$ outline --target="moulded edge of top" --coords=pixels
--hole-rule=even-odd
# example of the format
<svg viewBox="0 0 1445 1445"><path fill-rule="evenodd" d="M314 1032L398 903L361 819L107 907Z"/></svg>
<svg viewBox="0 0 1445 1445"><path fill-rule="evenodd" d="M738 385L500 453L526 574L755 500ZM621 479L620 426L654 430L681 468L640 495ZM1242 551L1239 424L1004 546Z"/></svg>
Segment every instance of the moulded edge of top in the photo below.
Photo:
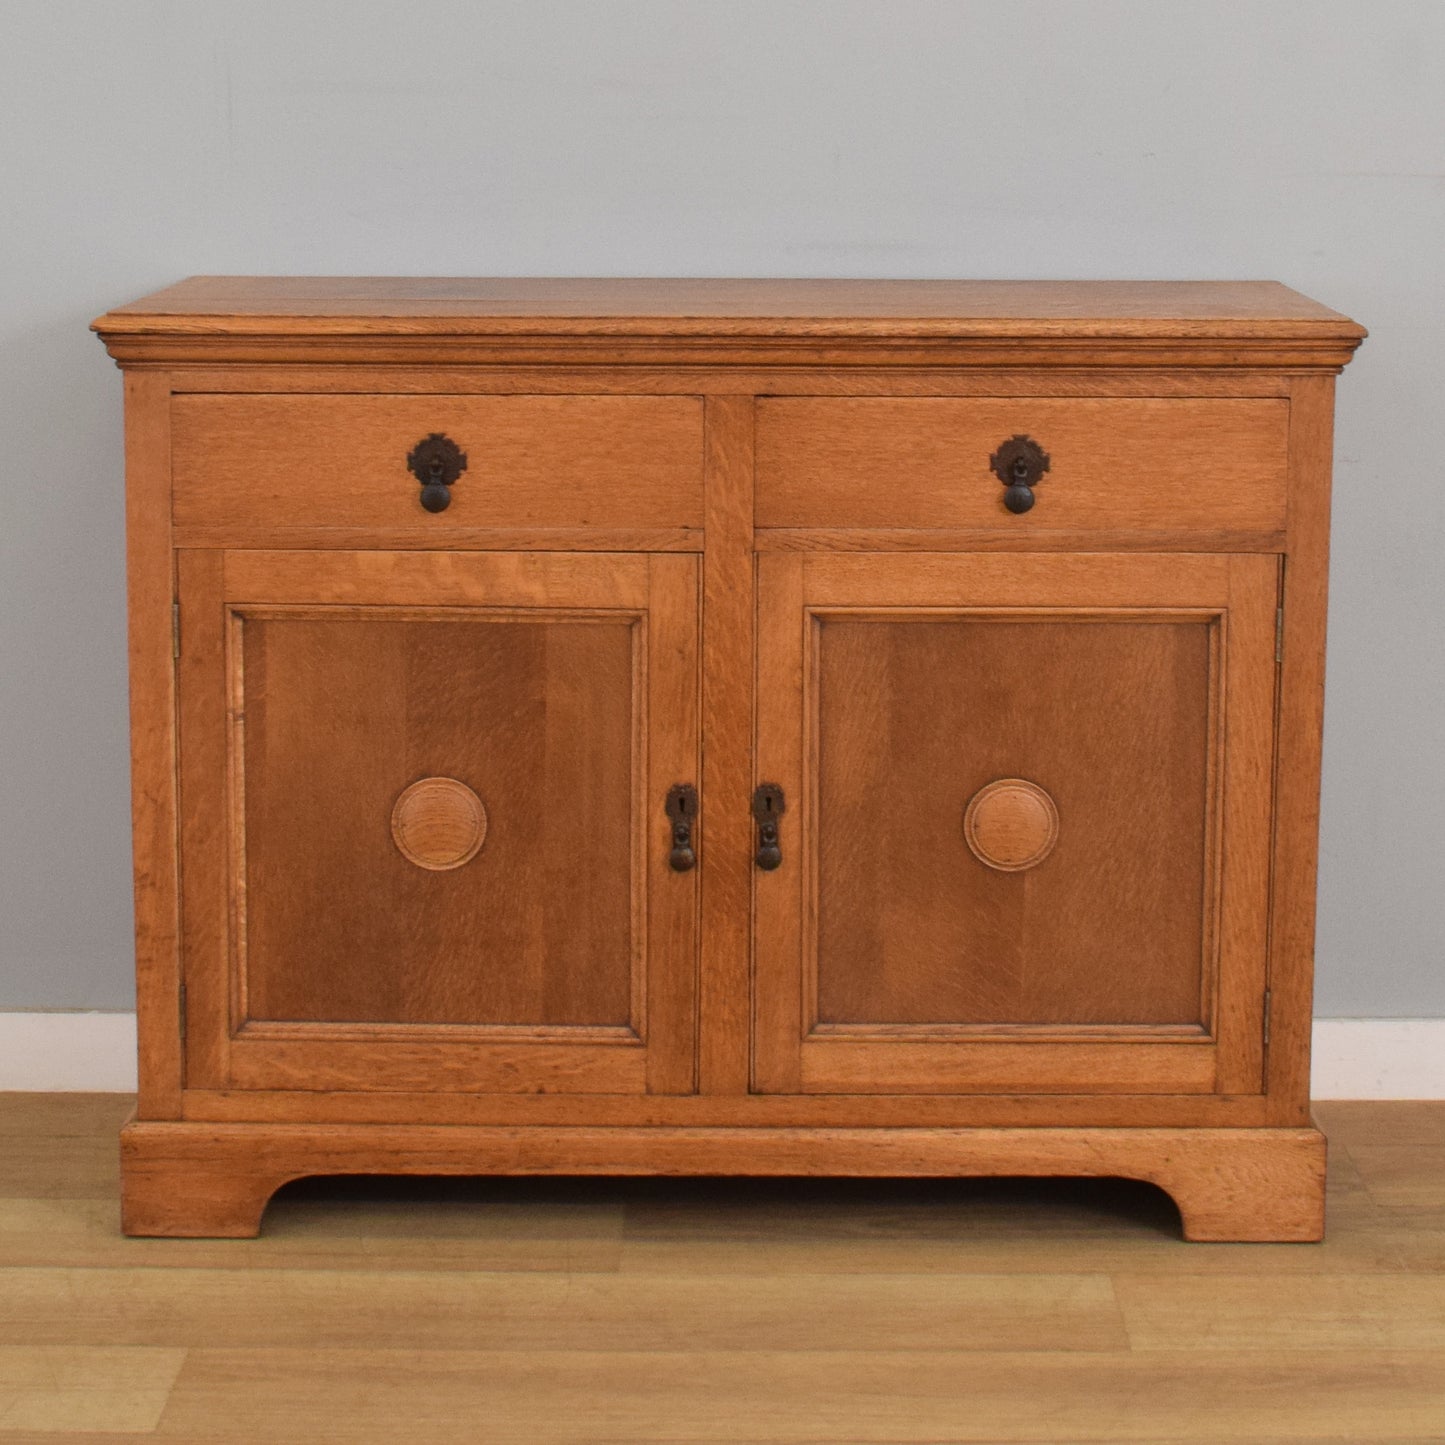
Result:
<svg viewBox="0 0 1445 1445"><path fill-rule="evenodd" d="M316 361L405 362L592 360L824 365L876 361L933 364L1187 365L1340 368L1367 333L1356 322L1276 282L922 282L464 278L195 277L99 317L91 324L120 362Z"/></svg>

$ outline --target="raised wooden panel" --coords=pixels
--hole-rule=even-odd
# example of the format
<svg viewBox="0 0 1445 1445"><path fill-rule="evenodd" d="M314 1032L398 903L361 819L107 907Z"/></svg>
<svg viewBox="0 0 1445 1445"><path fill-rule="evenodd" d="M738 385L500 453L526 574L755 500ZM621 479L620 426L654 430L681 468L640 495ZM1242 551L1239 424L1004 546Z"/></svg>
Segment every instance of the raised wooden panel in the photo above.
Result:
<svg viewBox="0 0 1445 1445"><path fill-rule="evenodd" d="M822 1024L1162 1024L1207 1026L1207 838L1214 799L1208 786L1218 614L1169 619L1146 612L979 616L811 614L817 790L812 807L818 852L817 1020ZM966 812L979 791L1011 777L1029 780L1055 801L1058 838L1050 853L1032 868L987 866L967 845ZM1039 835L1027 853L1034 856L1049 842L1048 815L1039 808ZM1007 850L1007 830L996 824L992 846Z"/></svg>
<svg viewBox="0 0 1445 1445"><path fill-rule="evenodd" d="M184 904L189 1013L188 1083L225 1087L450 1088L504 1091L684 1091L693 1087L696 881L667 868L666 786L697 777L697 561L688 557L327 554L300 568L294 554L182 552L182 792L188 857Z"/></svg>
<svg viewBox="0 0 1445 1445"><path fill-rule="evenodd" d="M451 545L450 536L479 529L698 528L702 525L702 403L696 397L228 394L175 396L172 409L175 527L208 528L217 541L230 540L224 529L283 528L293 533L329 529L430 530L437 548ZM407 466L408 453L433 431L449 435L467 456L467 468L452 488L449 507L435 515L420 507L420 485Z"/></svg>
<svg viewBox="0 0 1445 1445"><path fill-rule="evenodd" d="M232 657L242 714L238 784L244 795L244 1020L639 1026L640 1001L632 999L633 955L645 906L645 877L633 876L631 801L637 716L633 694L641 660L640 616L578 618L561 611L538 619L480 613L461 621L372 607L323 618L233 607ZM482 802L487 846L458 867L420 866L396 844L394 818L402 797L439 775Z"/></svg>
<svg viewBox="0 0 1445 1445"><path fill-rule="evenodd" d="M1285 527L1288 404L1274 398L953 398L773 397L758 400L756 525L761 528L999 529L1014 537L1063 531L1150 533L1278 534ZM1004 487L989 465L1000 444L1020 433L1034 438L1049 456L1050 467L1036 487L1033 509L1016 516L1003 506Z"/></svg>
<svg viewBox="0 0 1445 1445"><path fill-rule="evenodd" d="M1258 1092L1261 1087L1265 925L1277 563L1267 557L812 557L760 558L759 774L782 781L792 802L783 822L784 868L757 879L757 1088L824 1092L1011 1091ZM1004 808L980 833L979 796Z"/></svg>

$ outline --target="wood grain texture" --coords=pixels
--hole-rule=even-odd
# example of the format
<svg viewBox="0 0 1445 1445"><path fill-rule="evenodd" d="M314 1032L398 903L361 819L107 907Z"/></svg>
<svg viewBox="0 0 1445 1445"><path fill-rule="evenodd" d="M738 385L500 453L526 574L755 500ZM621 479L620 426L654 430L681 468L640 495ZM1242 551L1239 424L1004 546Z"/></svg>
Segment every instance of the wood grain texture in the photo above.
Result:
<svg viewBox="0 0 1445 1445"><path fill-rule="evenodd" d="M647 1042L647 1089L650 1094L691 1094L698 1086L698 1016L702 891L697 868L680 874L667 865L673 839L665 805L669 790L678 783L695 783L702 765L701 688L700 560L692 557L655 555L647 559L649 587L645 761L639 756L635 766L646 774L646 800L633 806L650 810L646 826L638 830L642 852L633 865L648 881L646 931L647 971L637 984L645 1006L644 1031ZM705 860L705 821L701 821L694 844Z"/></svg>
<svg viewBox="0 0 1445 1445"><path fill-rule="evenodd" d="M589 621L563 612L476 613L454 621L411 620L371 607L324 621L241 609L236 611L244 733L236 744L244 776L244 910L238 925L246 989L240 1023L269 1021L641 1027L641 1000L633 997L632 974L644 880L633 859L633 794L645 785L634 774L634 680L644 665L636 616L601 614ZM422 867L396 844L400 798L440 778L483 805L456 847ZM425 845L417 818L411 848Z"/></svg>
<svg viewBox="0 0 1445 1445"><path fill-rule="evenodd" d="M646 610L649 582L645 558L629 554L543 552L474 554L445 552L399 553L371 550L306 552L245 549L224 552L226 584L230 598L250 604L296 606L298 597L316 597L319 606L380 606L416 608L420 614L455 607L507 606L508 599L522 598L521 607L556 607L574 610Z"/></svg>
<svg viewBox="0 0 1445 1445"><path fill-rule="evenodd" d="M445 548L452 528L696 528L702 525L702 405L696 398L500 396L496 397L278 396L236 395L179 395L173 404L174 525L238 530L252 527L428 529L434 547ZM418 483L406 464L411 448L433 431L447 434L469 459L444 512L429 515L420 505Z"/></svg>
<svg viewBox="0 0 1445 1445"><path fill-rule="evenodd" d="M970 800L964 812L963 832L970 849L983 863L999 871L1014 872L1038 866L1048 856L1057 841L1059 822L1056 804L1046 791L1024 779L1004 778L985 785Z"/></svg>
<svg viewBox="0 0 1445 1445"><path fill-rule="evenodd" d="M607 1274L618 1270L623 1249L624 1207L601 1197L547 1199L545 1185L522 1181L522 1196L511 1181L369 1180L301 1184L283 1191L272 1206L262 1240L168 1240L131 1237L121 1234L118 1197L0 1200L0 1269L244 1271L392 1274L442 1273Z"/></svg>
<svg viewBox="0 0 1445 1445"><path fill-rule="evenodd" d="M163 374L125 378L125 449L129 679L134 909L139 1055L142 1078L138 1108L141 1117L176 1117L183 1085L183 1062L178 1029L181 978L179 861L177 852L176 717L173 641L174 564L169 525L170 463L170 383Z"/></svg>
<svg viewBox="0 0 1445 1445"><path fill-rule="evenodd" d="M1219 1092L1220 1050L1197 1028L1110 1025L1095 1030L1079 1025L889 1025L871 1022L844 1026L816 1025L797 1049L800 1091L811 1094L920 1094L953 1093L961 1095L1079 1093L1182 1096Z"/></svg>
<svg viewBox="0 0 1445 1445"><path fill-rule="evenodd" d="M1404 1200L1444 1175L1425 1152L1445 1138L1445 1104L1328 1104L1319 1111L1331 1134L1329 1239L1316 1246L1226 1244L1183 1250L1172 1206L1155 1189L1118 1180L557 1179L316 1181L282 1191L256 1240L127 1239L117 1233L115 1200L84 1197L93 1182L81 1157L55 1160L50 1198L30 1190L39 1175L0 1164L0 1178L27 1192L0 1201L0 1409L5 1441L186 1439L211 1445L291 1445L299 1435L357 1445L411 1438L474 1441L479 1417L498 1441L829 1442L1033 1441L1033 1445L1180 1440L1436 1445L1445 1404L1439 1361L1442 1215L1369 1197L1371 1139L1416 1152L1415 1171L1395 1175ZM127 1099L0 1095L0 1139L112 1148Z"/></svg>
<svg viewBox="0 0 1445 1445"><path fill-rule="evenodd" d="M1259 1089L1266 900L1259 887L1270 832L1266 768L1272 739L1274 562L1267 558L1090 556L814 557L772 553L761 558L759 765L799 802L782 821L810 844L757 887L758 1089L828 1093L1022 1089L1252 1092ZM969 856L961 824L968 801L989 780L1018 773L1044 782L1060 804L1060 845L1035 872L998 875ZM1213 848L1219 810L1233 848L1223 876Z"/></svg>
<svg viewBox="0 0 1445 1445"><path fill-rule="evenodd" d="M960 1171L1079 1164L1074 1148L1156 1149L1197 1234L1252 1227L1290 1238L1317 1228L1317 1146L1307 1124L1308 1039L1332 377L1364 335L1355 323L1274 283L802 282L195 278L95 323L127 374L142 1129L184 1118L182 1160L164 1135L129 1134L130 1219L246 1231L280 1176L305 1170L298 1139L339 1168L591 1168L890 1169L900 1150L970 1147ZM1037 781L1057 803L1058 843L1033 868L991 871L967 850L962 815L979 788L1010 775ZM454 869L418 869L398 852L389 824L399 794L424 777L454 778L482 800L489 827L480 852ZM404 457L431 430L453 434L470 458L445 513L425 514ZM1052 458L1030 513L1007 514L987 458L1014 433L1034 434ZM782 869L756 871L750 794L759 781L786 786ZM697 869L672 872L663 797L678 782L698 784ZM1398 1146L1370 1157L1380 1197L1435 1201ZM53 1169L22 1139L10 1151L44 1180L74 1164L102 1194L114 1168L64 1142ZM1015 911L959 885L959 865L1024 897ZM513 870L497 908L466 885L502 861ZM170 604L179 589L181 654L172 664ZM246 1128L258 1153L244 1166L232 1146ZM1195 1130L1210 1154L1172 1153Z"/></svg>
<svg viewBox="0 0 1445 1445"><path fill-rule="evenodd" d="M1209 843L1222 880L1211 922L1221 963L1215 1026L1221 1045L1218 1085L1222 1092L1250 1092L1264 1088L1264 1049L1267 995L1261 992L1260 966L1269 960L1269 850L1278 825L1273 809L1272 766L1277 736L1275 710L1279 670L1269 643L1272 622L1277 628L1280 567L1275 558L1231 557L1226 624L1224 706L1216 722L1224 732L1219 785L1226 800Z"/></svg>
<svg viewBox="0 0 1445 1445"><path fill-rule="evenodd" d="M568 1124L595 1126L646 1125L740 1127L766 1126L1025 1127L1042 1125L1100 1127L1256 1127L1270 1122L1268 1100L1262 1095L1103 1093L1084 1081L1075 1092L1030 1093L1026 1068L1018 1067L1019 1091L946 1095L922 1093L826 1094L753 1093L639 1098L623 1095L555 1095L442 1092L422 1082L414 1091L395 1089L345 1093L283 1088L277 1080L250 1090L189 1088L184 1095L182 1117L190 1122L361 1123L403 1123L423 1118L434 1123L546 1127ZM1199 1077L1209 1078L1207 1061Z"/></svg>
<svg viewBox="0 0 1445 1445"><path fill-rule="evenodd" d="M1280 1122L1301 1119L1308 1111L1319 811L1319 785L1322 745L1334 379L1297 378L1291 401L1291 473L1289 554L1284 569L1277 757L1275 765L1276 825L1271 880L1270 984L1272 999L1271 1045L1267 1061L1270 1091L1275 1098Z"/></svg>
<svg viewBox="0 0 1445 1445"><path fill-rule="evenodd" d="M1279 531L1285 519L1287 405L1281 401L1209 399L971 399L764 398L758 403L758 527L999 528L1024 536L1035 530L1164 531L1177 535L1199 530ZM1001 444L1018 433L1033 437L1051 458L1030 511L1014 516L1003 505L1004 488L989 461Z"/></svg>
<svg viewBox="0 0 1445 1445"><path fill-rule="evenodd" d="M1145 367L1124 371L1021 367L972 372L954 367L913 367L781 368L728 366L697 357L687 368L654 364L592 365L583 372L552 366L520 364L513 358L504 363L460 365L254 363L239 371L222 363L189 365L178 375L178 388L188 393L248 391L258 393L327 393L485 395L753 395L1132 396L1289 396L1291 376L1258 369L1233 370Z"/></svg>
<svg viewBox="0 0 1445 1445"><path fill-rule="evenodd" d="M793 803L778 820L778 842L785 864L770 872L755 872L753 893L752 1088L759 1093L791 1094L801 1091L800 1043L807 1029L803 964L805 941L811 931L808 881L813 849L802 847L805 836L800 820L808 816L802 711L805 682L804 564L801 559L763 555L757 561L756 756L753 763L754 785L769 782L780 786ZM856 680L861 692L870 686L868 673Z"/></svg>
<svg viewBox="0 0 1445 1445"><path fill-rule="evenodd" d="M1358 1146L1409 1148L1445 1148L1445 1109L1440 1101L1392 1101L1386 1108L1373 1101L1319 1101L1313 1107L1327 1122L1330 1135L1347 1143L1353 1152Z"/></svg>
<svg viewBox="0 0 1445 1445"><path fill-rule="evenodd" d="M89 1438L92 1432L153 1431L156 1427L187 1354L184 1348L135 1348L107 1346L16 1344L0 1345L0 1430L7 1441L21 1431L44 1431L44 1438Z"/></svg>
<svg viewBox="0 0 1445 1445"><path fill-rule="evenodd" d="M753 502L753 399L748 396L709 396L706 405L706 475L707 549L703 564L703 816L701 965L698 1023L699 1082L702 1093L739 1096L748 1090L751 1042L751 794L752 790L754 629L752 526Z"/></svg>
<svg viewBox="0 0 1445 1445"><path fill-rule="evenodd" d="M307 568L289 553L182 553L186 625L182 665L189 946L194 960L231 959L228 969L197 965L189 1000L194 1085L408 1088L451 1078L453 1087L641 1091L650 1066L660 1087L691 1087L696 884L666 867L661 802L674 771L696 772L697 562L687 557L328 554ZM390 825L397 796L419 778L458 776L487 805L488 844L465 869L419 870L396 850ZM404 596L451 606L398 607Z"/></svg>
<svg viewBox="0 0 1445 1445"><path fill-rule="evenodd" d="M472 789L453 778L431 777L412 783L399 794L391 812L390 826L393 840L401 854L414 864L430 870L447 871L464 865L477 854L485 840L488 823L485 807Z"/></svg>
<svg viewBox="0 0 1445 1445"><path fill-rule="evenodd" d="M227 658L227 613L224 553L185 551L176 553L176 596L181 635L176 662L178 751L174 761L182 805L176 847L185 866L181 872L181 947L185 989L178 1002L186 1087L225 1087L230 1083L229 1042L241 1012L234 992L240 964L233 947L240 879L236 869L241 841L234 836L245 801L237 795L232 712L233 674ZM171 1021L162 1014L152 1025L169 1028ZM138 1007L139 1028L146 1028L146 1013Z"/></svg>
<svg viewBox="0 0 1445 1445"><path fill-rule="evenodd" d="M1208 790L1213 617L1166 620L1128 609L1129 593L1121 591L1116 612L1067 614L1062 597L1040 598L1041 611L1016 617L929 613L892 621L886 611L855 619L840 610L812 614L817 684L810 730L816 739L817 1021L823 1023L978 1023L1210 1025L1205 909L1214 871L1205 851L1209 814L1218 802ZM991 865L984 845L968 846L969 811L985 786L1024 776L1055 802L1049 810L1020 790L992 795L995 808L1019 796L1032 805L1028 849ZM994 846L1007 847L1005 818L989 834Z"/></svg>
<svg viewBox="0 0 1445 1445"><path fill-rule="evenodd" d="M452 527L444 534L447 551L592 552L701 552L703 544L702 528L603 528L534 527L522 528ZM438 545L437 530L429 527L302 527L243 524L199 524L172 529L176 548L214 549L245 548L318 551L367 549L435 551Z"/></svg>
<svg viewBox="0 0 1445 1445"><path fill-rule="evenodd" d="M963 528L935 527L837 528L833 527L759 528L755 534L757 551L846 553L905 551L1034 552L1055 550L1081 552L1162 552L1279 553L1286 539L1283 531L1253 532L1202 529L1184 532L1138 527L1131 530L1096 531L1087 529L1065 530L1037 527L1024 532L1001 526Z"/></svg>
<svg viewBox="0 0 1445 1445"><path fill-rule="evenodd" d="M837 332L872 321L928 324L1035 334L1188 335L1215 325L1233 335L1292 334L1313 330L1358 338L1364 330L1338 313L1274 281L1056 281L659 278L527 278L195 276L112 311L95 323L98 330L201 331L233 324L236 332L342 330L348 323L369 321L375 331L404 333L449 320L458 332L477 328L477 322L511 321L516 332L539 323L558 333L617 330L637 320L652 320L657 334L713 333L713 323L767 318L804 333Z"/></svg>
<svg viewBox="0 0 1445 1445"><path fill-rule="evenodd" d="M741 374L765 375L790 368L800 374L876 369L1008 372L1012 367L1035 373L1053 367L1065 374L1080 369L1112 374L1207 369L1252 373L1262 370L1335 374L1348 362L1358 339L1341 340L1312 331L1297 337L1185 338L1042 337L1035 339L989 334L894 337L887 327L844 337L774 336L764 327L764 335L682 336L667 341L650 334L519 336L512 334L400 334L311 332L279 336L198 332L134 334L111 331L107 345L113 357L128 370L161 369L171 373L231 367L242 390L247 371L267 372L279 364L322 369L412 366L417 372L507 366L591 372L595 368L670 367L702 380L709 368L725 368L731 381ZM698 390L695 385L666 389L679 394Z"/></svg>
<svg viewBox="0 0 1445 1445"><path fill-rule="evenodd" d="M1348 1351L1413 1349L1435 1353L1445 1350L1445 1293L1437 1277L1383 1278L1373 1275L1333 1274L1324 1278L1304 1277L1287 1280L1232 1275L1190 1281L1186 1290L1175 1280L1125 1275L1116 1278L1115 1286L1135 1350L1239 1350L1302 1349Z"/></svg>
<svg viewBox="0 0 1445 1445"><path fill-rule="evenodd" d="M203 1348L366 1349L379 1337L405 1338L410 1348L446 1350L645 1350L671 1346L702 1350L811 1351L848 1348L856 1342L857 1316L864 1311L898 1350L1053 1351L1124 1349L1128 1342L1106 1275L1011 1274L978 1278L839 1274L811 1280L815 1306L804 1321L791 1307L799 1282L784 1278L765 1286L755 1277L714 1281L704 1293L688 1275L500 1271L481 1288L467 1273L311 1269L251 1270L241 1263L231 1268L66 1270L40 1268L10 1272L0 1349L13 1342Z"/></svg>
<svg viewBox="0 0 1445 1445"><path fill-rule="evenodd" d="M424 1419L430 1441L462 1445L475 1439L476 1419L492 1421L492 1438L510 1445L590 1445L645 1441L668 1445L713 1441L734 1445L873 1445L1032 1442L1036 1445L1159 1445L1163 1442L1290 1441L1297 1445L1436 1445L1444 1392L1425 1354L1370 1351L1328 1363L1306 1352L1255 1352L1039 1355L869 1349L865 1340L852 1350L772 1355L765 1352L415 1352L379 1345L366 1351L196 1351L178 1379L165 1429L192 1441L314 1439L394 1441ZM356 1421L364 1435L336 1433L337 1418ZM234 1421L246 1433L220 1436Z"/></svg>
<svg viewBox="0 0 1445 1445"><path fill-rule="evenodd" d="M717 364L984 364L992 366L1284 366L1339 368L1358 344L1364 330L1344 317L1274 282L1018 282L921 281L197 277L96 319L94 327L122 363L179 362L372 361L689 364L701 359Z"/></svg>
<svg viewBox="0 0 1445 1445"><path fill-rule="evenodd" d="M1324 1228L1325 1143L1318 1130L1000 1129L762 1129L560 1128L552 1130L414 1126L201 1125L134 1121L123 1132L123 1218L127 1234L254 1236L271 1193L290 1180L313 1174L675 1174L961 1176L977 1174L1115 1176L1146 1180L1166 1190L1180 1208L1185 1237L1194 1240L1319 1240Z"/></svg>

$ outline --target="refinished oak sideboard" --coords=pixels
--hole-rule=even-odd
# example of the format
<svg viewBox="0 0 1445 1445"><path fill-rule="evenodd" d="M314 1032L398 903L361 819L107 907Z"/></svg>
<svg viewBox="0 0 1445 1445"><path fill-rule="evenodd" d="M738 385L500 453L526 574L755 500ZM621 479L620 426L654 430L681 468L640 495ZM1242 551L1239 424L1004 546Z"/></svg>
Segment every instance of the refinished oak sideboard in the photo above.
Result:
<svg viewBox="0 0 1445 1445"><path fill-rule="evenodd" d="M271 1192L295 1176L332 1173L1115 1175L1153 1181L1174 1196L1191 1240L1320 1238L1325 1142L1309 1119L1308 1064L1333 386L1363 329L1280 284L193 278L95 322L125 381L140 1093L123 1138L124 1228L133 1234L254 1235Z"/></svg>

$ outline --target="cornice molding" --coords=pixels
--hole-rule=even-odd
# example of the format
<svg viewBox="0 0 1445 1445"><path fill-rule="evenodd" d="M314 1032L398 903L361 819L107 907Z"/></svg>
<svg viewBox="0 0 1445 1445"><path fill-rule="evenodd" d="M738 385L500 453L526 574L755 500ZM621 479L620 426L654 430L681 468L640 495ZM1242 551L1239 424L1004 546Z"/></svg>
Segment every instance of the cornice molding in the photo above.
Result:
<svg viewBox="0 0 1445 1445"><path fill-rule="evenodd" d="M354 334L331 331L211 331L131 329L96 323L110 355L122 366L253 365L566 366L861 367L1096 369L1168 368L1339 372L1361 341L1358 336L1329 335L1053 337L1038 334L916 336L895 332L843 335L660 334L418 331Z"/></svg>

